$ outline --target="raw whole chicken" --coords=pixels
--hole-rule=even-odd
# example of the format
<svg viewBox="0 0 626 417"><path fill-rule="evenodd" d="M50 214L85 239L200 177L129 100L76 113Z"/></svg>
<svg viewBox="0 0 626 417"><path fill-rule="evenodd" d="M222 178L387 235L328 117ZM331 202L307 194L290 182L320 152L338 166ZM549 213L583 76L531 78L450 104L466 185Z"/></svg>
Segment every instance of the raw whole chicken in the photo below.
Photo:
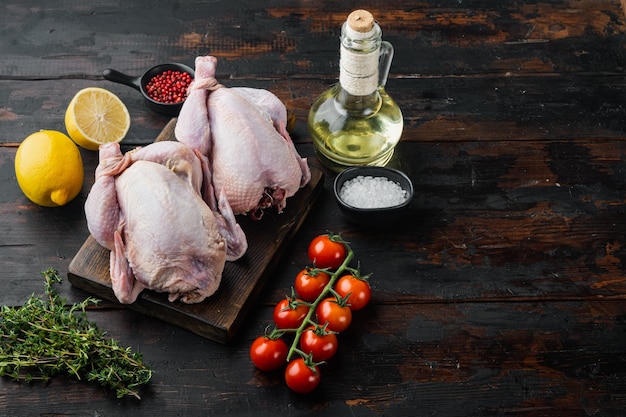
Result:
<svg viewBox="0 0 626 417"><path fill-rule="evenodd" d="M216 202L210 187L210 171L207 165L206 157L202 157L185 145L174 141L162 141L122 154L118 144L101 145L95 182L84 205L90 234L103 246L110 249L110 269L112 288L120 303L133 303L144 288L169 293L170 302L178 299L186 303L198 303L214 293L219 286L226 260L234 260L243 255L247 248L246 237L237 223L224 195ZM209 194L208 203L202 197L202 193Z"/></svg>
<svg viewBox="0 0 626 417"><path fill-rule="evenodd" d="M224 192L235 214L249 213L252 218L259 219L267 207L276 206L279 213L285 208L287 199L309 182L311 174L306 159L300 157L286 129L287 117L285 106L276 96L267 90L250 88L227 88L217 82L215 75L217 59L211 56L196 57L195 66L195 78L189 89L187 98L178 117L175 133L177 140L188 145L209 158L212 171L212 184L215 193Z"/></svg>

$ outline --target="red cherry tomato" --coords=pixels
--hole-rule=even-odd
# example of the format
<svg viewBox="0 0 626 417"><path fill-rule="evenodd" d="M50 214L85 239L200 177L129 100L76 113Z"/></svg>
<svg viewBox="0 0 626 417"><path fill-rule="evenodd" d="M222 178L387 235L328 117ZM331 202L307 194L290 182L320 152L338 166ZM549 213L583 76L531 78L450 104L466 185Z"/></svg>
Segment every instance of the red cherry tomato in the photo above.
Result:
<svg viewBox="0 0 626 417"><path fill-rule="evenodd" d="M309 310L309 306L302 304L303 300L299 299L295 299L285 298L278 303L275 307L273 315L274 321L276 325L279 329L297 329L302 323Z"/></svg>
<svg viewBox="0 0 626 417"><path fill-rule="evenodd" d="M338 279L335 285L335 290L341 297L346 298L351 310L355 311L364 308L369 302L371 298L371 288L368 282L353 275L344 275Z"/></svg>
<svg viewBox="0 0 626 417"><path fill-rule="evenodd" d="M336 269L342 264L346 257L346 249L344 244L334 235L325 234L315 237L310 243L308 249L308 257L315 267L323 269L325 268Z"/></svg>
<svg viewBox="0 0 626 417"><path fill-rule="evenodd" d="M349 307L340 301L333 297L329 297L320 302L316 310L319 324L323 325L328 322L327 329L336 332L341 332L347 328L350 324L352 319L352 312Z"/></svg>
<svg viewBox="0 0 626 417"><path fill-rule="evenodd" d="M332 358L336 352L338 347L338 340L336 334L327 332L321 327L315 326L311 326L302 333L300 340L300 344L301 350L307 354L311 354L314 362L319 362L326 361Z"/></svg>
<svg viewBox="0 0 626 417"><path fill-rule="evenodd" d="M266 336L260 336L253 341L250 350L250 357L255 366L261 370L266 371L272 371L279 368L285 364L288 353L288 348L285 342L281 339L272 339Z"/></svg>
<svg viewBox="0 0 626 417"><path fill-rule="evenodd" d="M315 301L322 292L330 280L330 276L328 273L315 269L306 268L299 272L295 279L294 287L296 292L303 301L311 302Z"/></svg>
<svg viewBox="0 0 626 417"><path fill-rule="evenodd" d="M303 358L297 358L289 363L285 371L285 380L288 387L295 392L300 393L308 393L314 390L319 385L320 379L319 368L316 366L308 366L305 362Z"/></svg>

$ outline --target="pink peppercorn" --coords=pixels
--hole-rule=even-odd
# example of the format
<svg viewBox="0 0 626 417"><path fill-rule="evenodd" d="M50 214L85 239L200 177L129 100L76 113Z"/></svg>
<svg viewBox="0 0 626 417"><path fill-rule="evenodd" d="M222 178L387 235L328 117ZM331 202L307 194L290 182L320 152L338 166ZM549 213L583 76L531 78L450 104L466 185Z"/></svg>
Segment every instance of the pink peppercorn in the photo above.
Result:
<svg viewBox="0 0 626 417"><path fill-rule="evenodd" d="M146 92L150 98L161 103L172 104L179 103L185 100L187 94L187 90L192 80L191 75L185 72L171 70L167 70L152 77L146 86Z"/></svg>

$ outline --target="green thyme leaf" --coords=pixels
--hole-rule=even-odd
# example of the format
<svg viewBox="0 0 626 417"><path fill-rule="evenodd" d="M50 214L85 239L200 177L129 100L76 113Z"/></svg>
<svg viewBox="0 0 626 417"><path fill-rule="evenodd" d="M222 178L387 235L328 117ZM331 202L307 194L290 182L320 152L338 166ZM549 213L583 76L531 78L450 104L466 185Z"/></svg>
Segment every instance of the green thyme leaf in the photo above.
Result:
<svg viewBox="0 0 626 417"><path fill-rule="evenodd" d="M62 281L56 270L49 269L41 273L45 279L45 297L38 298L33 294L21 307L15 308L2 306L0 310L0 376L6 376L21 382L47 381L57 374L64 374L79 380L94 381L106 388L115 391L118 398L129 396L140 398L138 389L149 381L153 372L143 364L141 354L132 352L130 348L121 348L115 340L106 338L105 333L98 329L96 324L88 320L86 310L89 305L96 305L100 300L90 297L79 303L68 306L65 299L59 296L52 286Z"/></svg>

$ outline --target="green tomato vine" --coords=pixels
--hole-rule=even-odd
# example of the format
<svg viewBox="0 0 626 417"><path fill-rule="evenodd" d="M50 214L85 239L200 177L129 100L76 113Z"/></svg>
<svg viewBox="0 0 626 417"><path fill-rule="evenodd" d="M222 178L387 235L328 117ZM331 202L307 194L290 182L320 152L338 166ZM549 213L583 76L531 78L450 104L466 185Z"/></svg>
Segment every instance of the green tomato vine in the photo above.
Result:
<svg viewBox="0 0 626 417"><path fill-rule="evenodd" d="M307 313L299 327L292 329L280 329L275 327L270 331L266 331L266 337L273 339L279 338L286 334L293 334L293 338L285 361L289 363L296 354L303 358L307 366L317 373L316 367L325 362L314 362L311 354L307 354L298 348L302 333L310 326L315 326L318 334L322 335L330 333L338 333L327 329L327 323L322 325L314 319L314 315L319 304L326 298L333 296L339 305L346 305L348 296L342 298L333 288L337 280L342 276L349 273L360 279L367 280L370 274L362 277L359 268L353 268L349 266L355 256L354 252L348 243L339 235L331 234L329 236L332 241L339 242L343 244L346 250L346 257L338 268L333 271L329 268L310 268L310 274L314 275L319 272L324 272L330 274L330 279L329 281L315 300L311 302L299 301L294 301L296 297L295 291L292 289L291 297L289 297L291 309L299 305L306 305L309 309Z"/></svg>

